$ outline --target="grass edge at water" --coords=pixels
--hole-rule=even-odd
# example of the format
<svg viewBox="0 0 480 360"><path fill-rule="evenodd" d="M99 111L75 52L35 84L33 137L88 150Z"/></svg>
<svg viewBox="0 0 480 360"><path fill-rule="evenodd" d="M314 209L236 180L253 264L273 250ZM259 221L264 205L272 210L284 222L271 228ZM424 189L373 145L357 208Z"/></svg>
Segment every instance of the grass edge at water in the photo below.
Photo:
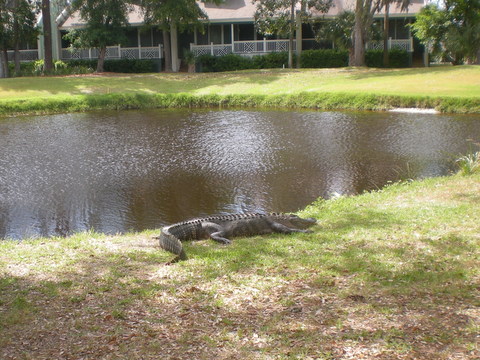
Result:
<svg viewBox="0 0 480 360"><path fill-rule="evenodd" d="M213 94L203 95L195 95L187 93L165 94L136 93L124 94L120 93L108 94L56 96L57 97L0 100L0 115L27 114L41 114L75 112L94 110L117 110L167 108L277 108L302 109L333 110L388 110L394 108L434 108L441 112L456 113L480 113L480 99L474 98L460 98L417 96L402 96L363 94L302 92L297 94L269 95L238 94L222 95Z"/></svg>

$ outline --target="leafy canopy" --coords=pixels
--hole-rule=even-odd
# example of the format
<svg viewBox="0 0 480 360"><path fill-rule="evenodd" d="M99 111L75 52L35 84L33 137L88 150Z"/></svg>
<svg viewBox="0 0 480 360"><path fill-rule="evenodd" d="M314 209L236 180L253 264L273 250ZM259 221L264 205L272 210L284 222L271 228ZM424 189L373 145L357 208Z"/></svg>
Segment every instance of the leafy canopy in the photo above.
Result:
<svg viewBox="0 0 480 360"><path fill-rule="evenodd" d="M430 4L423 8L418 15L416 22L410 25L411 29L420 41L427 46L432 54L455 64L459 64L465 61L474 62L477 53L480 49L480 0L446 0L443 8L435 4Z"/></svg>
<svg viewBox="0 0 480 360"><path fill-rule="evenodd" d="M125 27L128 26L128 12L132 10L132 6L128 4L123 0L74 0L72 9L79 10L81 18L87 23L84 28L70 31L66 36L72 43L73 47L86 48L94 47L99 48L104 48L108 46L124 43L126 39L125 34Z"/></svg>

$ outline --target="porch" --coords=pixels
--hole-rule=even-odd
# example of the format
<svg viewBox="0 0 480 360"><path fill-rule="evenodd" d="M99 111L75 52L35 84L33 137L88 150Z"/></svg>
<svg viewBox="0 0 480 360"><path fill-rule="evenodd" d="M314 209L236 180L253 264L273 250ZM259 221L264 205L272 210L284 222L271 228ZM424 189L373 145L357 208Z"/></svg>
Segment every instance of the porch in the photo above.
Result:
<svg viewBox="0 0 480 360"><path fill-rule="evenodd" d="M157 46L149 47L131 47L111 46L107 47L106 59L162 59L163 50L161 43ZM97 48L85 49L62 48L61 51L61 60L84 59L98 59L99 52Z"/></svg>
<svg viewBox="0 0 480 360"><path fill-rule="evenodd" d="M289 40L282 39L272 40L267 40L265 37L263 40L233 41L229 44L215 44L212 42L208 45L196 45L192 43L190 45L190 51L196 56L206 55L221 56L233 53L245 56L262 55L266 53L288 51L289 49ZM411 53L414 51L413 42L413 38L405 39L389 39L388 44L388 49L398 48ZM367 49L383 50L384 45L383 41L372 41L367 44ZM302 42L302 48L307 49L316 48L315 43L320 44L313 39L304 39ZM293 45L294 49L296 49L296 40L294 40ZM334 44L332 44L330 48L334 48Z"/></svg>

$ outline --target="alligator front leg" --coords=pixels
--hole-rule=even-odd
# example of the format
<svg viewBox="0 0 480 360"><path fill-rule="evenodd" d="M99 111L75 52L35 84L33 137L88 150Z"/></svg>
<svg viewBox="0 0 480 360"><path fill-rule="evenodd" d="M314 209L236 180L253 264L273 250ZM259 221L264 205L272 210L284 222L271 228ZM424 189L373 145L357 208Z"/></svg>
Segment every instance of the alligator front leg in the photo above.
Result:
<svg viewBox="0 0 480 360"><path fill-rule="evenodd" d="M314 231L302 229L290 228L280 223L275 222L271 222L270 226L274 232L286 234L295 233L311 233Z"/></svg>
<svg viewBox="0 0 480 360"><path fill-rule="evenodd" d="M219 225L215 223L214 223L207 222L202 224L202 228L209 237L213 240L222 244L227 244L225 245L231 244L231 240L225 237L225 232L222 226Z"/></svg>
<svg viewBox="0 0 480 360"><path fill-rule="evenodd" d="M221 243L226 245L231 244L232 241L229 239L222 236L223 234L223 232L217 232L210 234L210 238L217 242Z"/></svg>

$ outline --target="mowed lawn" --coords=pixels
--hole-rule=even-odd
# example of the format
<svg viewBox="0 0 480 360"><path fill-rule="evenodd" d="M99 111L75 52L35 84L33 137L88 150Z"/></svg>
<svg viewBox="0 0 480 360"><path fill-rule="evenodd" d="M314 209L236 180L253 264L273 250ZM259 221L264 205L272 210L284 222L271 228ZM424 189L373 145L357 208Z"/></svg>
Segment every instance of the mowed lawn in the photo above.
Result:
<svg viewBox="0 0 480 360"><path fill-rule="evenodd" d="M0 83L0 99L25 99L87 94L130 93L188 93L194 95L216 94L223 95L235 94L270 95L293 94L303 92L345 93L391 95L446 97L462 97L475 98L480 97L480 66L437 66L428 68L390 69L346 68L335 69L269 70L255 70L220 73L206 73L190 74L186 73L126 74L99 74L59 77L37 77L2 79Z"/></svg>

